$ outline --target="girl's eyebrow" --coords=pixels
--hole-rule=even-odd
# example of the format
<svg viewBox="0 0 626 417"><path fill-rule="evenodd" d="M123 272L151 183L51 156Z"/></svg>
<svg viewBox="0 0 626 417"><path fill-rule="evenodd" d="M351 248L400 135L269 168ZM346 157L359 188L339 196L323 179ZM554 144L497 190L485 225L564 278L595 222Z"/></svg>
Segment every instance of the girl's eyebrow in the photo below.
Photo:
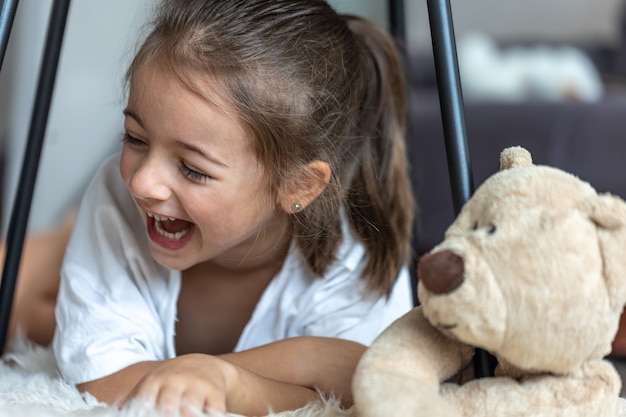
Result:
<svg viewBox="0 0 626 417"><path fill-rule="evenodd" d="M171 142L176 146L197 154L201 157L211 162L216 165L228 168L228 165L212 155L207 153L198 147L180 140L176 139ZM123 110L124 115L133 119L145 130L145 127L141 117L129 108Z"/></svg>
<svg viewBox="0 0 626 417"><path fill-rule="evenodd" d="M132 118L143 128L145 128L142 119L134 111L127 107L123 110L123 114L127 117L131 117Z"/></svg>
<svg viewBox="0 0 626 417"><path fill-rule="evenodd" d="M216 165L228 168L228 165L212 155L207 153L201 149L191 144L184 142L180 140L173 140L173 144L179 147L197 154L203 158L211 162Z"/></svg>

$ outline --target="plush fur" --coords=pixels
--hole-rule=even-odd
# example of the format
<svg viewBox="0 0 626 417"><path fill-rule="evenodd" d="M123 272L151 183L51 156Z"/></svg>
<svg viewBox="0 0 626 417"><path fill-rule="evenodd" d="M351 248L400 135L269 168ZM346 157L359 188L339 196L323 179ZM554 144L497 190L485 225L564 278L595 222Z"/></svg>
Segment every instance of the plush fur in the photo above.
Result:
<svg viewBox="0 0 626 417"><path fill-rule="evenodd" d="M166 417L152 409L137 403L121 409L98 402L93 396L81 394L74 386L66 383L59 377L55 361L50 348L45 348L22 341L12 347L10 353L5 354L0 365L0 416L5 417ZM295 411L268 414L273 417L354 417L354 409L342 410L337 400L330 399L314 403ZM212 413L209 417L220 417ZM232 414L228 416L237 417Z"/></svg>
<svg viewBox="0 0 626 417"><path fill-rule="evenodd" d="M533 416L538 417L613 417L626 415L624 400L619 397L621 380L613 366L603 359L609 352L626 299L626 204L615 196L597 193L591 185L570 174L551 167L533 165L529 153L520 147L505 149L501 155L501 169L479 187L446 232L444 240L420 260L418 267L420 305L390 326L366 352L358 366L353 385L355 404L360 417L418 416L423 417ZM495 377L473 378L472 359L477 347L488 350L499 362Z"/></svg>

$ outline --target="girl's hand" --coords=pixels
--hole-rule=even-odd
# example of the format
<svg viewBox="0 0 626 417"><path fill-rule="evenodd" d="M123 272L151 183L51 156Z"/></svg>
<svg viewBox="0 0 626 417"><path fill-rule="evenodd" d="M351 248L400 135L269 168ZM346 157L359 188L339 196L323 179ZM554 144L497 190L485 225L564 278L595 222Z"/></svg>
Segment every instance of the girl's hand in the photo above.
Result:
<svg viewBox="0 0 626 417"><path fill-rule="evenodd" d="M117 405L119 397L125 397L123 405L136 398L166 413L179 411L184 415L197 415L198 411L205 412L212 410L247 415L267 415L270 410L274 412L297 409L312 401L319 400L318 389L327 395L333 395L340 399L344 407L352 406L351 383L355 367L366 347L357 343L339 339L319 337L299 337L279 341L245 351L217 356L198 354L184 355L164 361L149 361L137 363L106 377L79 385L79 390L89 392L101 401Z"/></svg>
<svg viewBox="0 0 626 417"><path fill-rule="evenodd" d="M124 404L134 399L140 400L147 405L167 414L179 412L184 416L196 416L201 412L205 413L210 410L225 413L227 409L227 399L229 391L236 385L237 373L235 366L217 357L203 354L190 354L180 356L163 362L148 372L139 382L126 398Z"/></svg>

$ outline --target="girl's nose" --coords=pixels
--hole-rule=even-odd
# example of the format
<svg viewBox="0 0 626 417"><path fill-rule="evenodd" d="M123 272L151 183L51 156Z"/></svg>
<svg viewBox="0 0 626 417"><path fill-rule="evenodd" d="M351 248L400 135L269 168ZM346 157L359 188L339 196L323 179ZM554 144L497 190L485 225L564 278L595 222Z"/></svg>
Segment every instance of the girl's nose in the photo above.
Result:
<svg viewBox="0 0 626 417"><path fill-rule="evenodd" d="M166 164L155 157L146 156L138 163L134 172L128 183L129 188L135 197L144 200L157 200L164 201L170 198L172 194L168 179L169 171Z"/></svg>

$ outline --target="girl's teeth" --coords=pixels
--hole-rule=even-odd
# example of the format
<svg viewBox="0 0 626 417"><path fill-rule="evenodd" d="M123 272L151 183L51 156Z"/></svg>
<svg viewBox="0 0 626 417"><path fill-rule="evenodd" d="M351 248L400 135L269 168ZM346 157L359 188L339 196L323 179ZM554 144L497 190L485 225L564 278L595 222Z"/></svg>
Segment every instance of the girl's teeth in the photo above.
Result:
<svg viewBox="0 0 626 417"><path fill-rule="evenodd" d="M190 226L183 229L175 233L169 232L163 229L162 224L162 220L160 220L155 217L155 228L158 234L171 240L179 240L187 234L191 228Z"/></svg>
<svg viewBox="0 0 626 417"><path fill-rule="evenodd" d="M169 221L173 221L177 219L173 217L168 217L156 215L157 214L147 213L148 217L151 217L155 219L155 229L158 233L158 234L171 240L179 240L187 234L191 228L191 226L186 227L183 229L175 233L169 232L163 228L162 222Z"/></svg>
<svg viewBox="0 0 626 417"><path fill-rule="evenodd" d="M151 217L158 221L164 221L168 220L173 221L177 219L173 217L167 217L156 215L151 213L147 213L148 217Z"/></svg>

